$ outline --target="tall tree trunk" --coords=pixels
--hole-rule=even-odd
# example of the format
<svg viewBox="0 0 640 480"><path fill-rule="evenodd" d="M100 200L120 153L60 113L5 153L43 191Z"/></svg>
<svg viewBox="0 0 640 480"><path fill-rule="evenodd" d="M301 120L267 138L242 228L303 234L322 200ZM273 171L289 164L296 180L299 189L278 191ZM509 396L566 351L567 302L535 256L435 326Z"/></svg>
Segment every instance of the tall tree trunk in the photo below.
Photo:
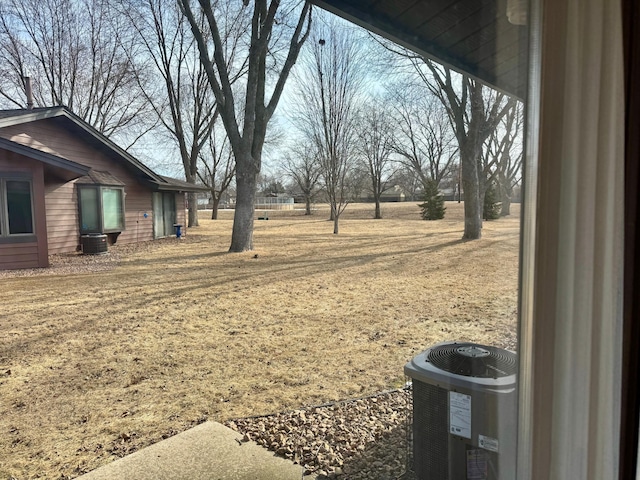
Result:
<svg viewBox="0 0 640 480"><path fill-rule="evenodd" d="M311 198L308 196L306 196L305 199L305 215L311 215Z"/></svg>
<svg viewBox="0 0 640 480"><path fill-rule="evenodd" d="M212 196L212 214L211 219L213 220L217 220L218 218L218 212L219 208L220 198L215 195L215 192Z"/></svg>
<svg viewBox="0 0 640 480"><path fill-rule="evenodd" d="M469 86L470 121L466 132L462 120L458 119L459 126L456 130L460 151L461 172L464 195L464 209L465 223L463 239L468 240L481 239L482 227L483 202L486 185L480 185L480 173L482 166L482 146L487 134L482 130L487 128L488 121L485 114L485 107L483 97L483 86L479 81L473 81Z"/></svg>
<svg viewBox="0 0 640 480"><path fill-rule="evenodd" d="M378 195L375 199L375 212L374 219L382 219L381 213L380 200L379 196Z"/></svg>
<svg viewBox="0 0 640 480"><path fill-rule="evenodd" d="M501 204L501 209L500 216L502 217L510 215L511 200L513 192L513 188L506 185L510 184L503 174L499 174L498 179L498 188Z"/></svg>
<svg viewBox="0 0 640 480"><path fill-rule="evenodd" d="M477 154L472 142L467 140L467 144L460 151L462 167L462 184L464 192L464 230L463 239L468 240L480 239L482 226L482 203L480 198L481 194L479 184Z"/></svg>
<svg viewBox="0 0 640 480"><path fill-rule="evenodd" d="M254 208L256 195L256 190L258 170L249 168L238 168L236 176L236 185L237 189L233 228L232 233L232 241L229 252L241 252L253 249Z"/></svg>
<svg viewBox="0 0 640 480"><path fill-rule="evenodd" d="M501 207L501 211L500 216L510 216L511 197L508 193L504 192L502 196L501 203L502 201Z"/></svg>
<svg viewBox="0 0 640 480"><path fill-rule="evenodd" d="M333 234L339 234L339 215L335 213L333 214L334 220L333 218L334 224Z"/></svg>
<svg viewBox="0 0 640 480"><path fill-rule="evenodd" d="M188 227L195 227L199 226L198 217L197 192L189 192L187 196L188 200ZM194 181L189 183L195 183Z"/></svg>
<svg viewBox="0 0 640 480"><path fill-rule="evenodd" d="M311 30L311 2L303 2L297 23L289 39L289 48L283 52L281 68L274 83L267 81L267 63L270 73L278 70L278 66L267 59L271 50L270 39L283 39L279 31L273 34L273 27L281 18L277 13L281 1L254 0L251 23L246 25L250 34L246 59L246 79L244 101L235 102L233 85L235 74L229 65L238 63L225 56L227 48L223 40L228 40L219 29L215 2L199 0L198 7L192 8L191 0L179 0L180 6L189 23L198 48L201 63L204 67L215 97L218 110L236 160L236 173L237 197L230 252L242 252L253 248L254 211L257 177L261 169L261 158L268 123L274 113L291 70ZM207 21L206 28L196 19L193 9L202 8ZM273 85L270 100L266 98L267 85ZM247 7L249 0L242 2Z"/></svg>

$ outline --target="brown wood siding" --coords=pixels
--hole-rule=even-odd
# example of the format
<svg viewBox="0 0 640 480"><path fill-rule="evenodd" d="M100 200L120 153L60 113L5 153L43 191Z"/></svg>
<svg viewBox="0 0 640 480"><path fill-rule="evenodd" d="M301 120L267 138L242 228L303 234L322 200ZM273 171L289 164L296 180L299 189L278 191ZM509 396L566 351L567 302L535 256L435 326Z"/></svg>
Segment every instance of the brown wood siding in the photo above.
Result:
<svg viewBox="0 0 640 480"><path fill-rule="evenodd" d="M152 197L152 191L138 183L132 183L124 182L128 184L125 188L125 229L118 238L117 243L130 243L153 240L153 220ZM144 216L145 212L147 215L146 219Z"/></svg>
<svg viewBox="0 0 640 480"><path fill-rule="evenodd" d="M52 118L10 126L0 129L0 137L25 145L35 149L48 152L88 166L93 166L92 161L100 163L99 156L103 156L100 151L94 148L80 137L74 135L57 123L62 119ZM110 165L114 162L109 161Z"/></svg>
<svg viewBox="0 0 640 480"><path fill-rule="evenodd" d="M75 190L75 186L73 182L61 183L49 178L46 180L45 189L45 196L47 216L48 241L50 254L70 252L75 252L79 244L79 225L78 220L77 197Z"/></svg>
<svg viewBox="0 0 640 480"><path fill-rule="evenodd" d="M33 268L43 267L48 265L41 265L39 259L39 251L37 242L30 243L0 244L0 269L10 269Z"/></svg>
<svg viewBox="0 0 640 480"><path fill-rule="evenodd" d="M48 239L48 234L46 216L46 204L44 170L43 165L39 162L34 162L34 174L32 179L34 196L33 201L35 228L38 246L38 267L47 267L49 264Z"/></svg>
<svg viewBox="0 0 640 480"><path fill-rule="evenodd" d="M176 223L183 225L183 234L187 234L188 217L186 211L186 194L182 193L176 193L175 199L176 211Z"/></svg>
<svg viewBox="0 0 640 480"><path fill-rule="evenodd" d="M32 137L28 134L22 131L23 130L20 125L16 125L0 129L0 137L10 140L20 144L25 145L34 149L60 156L65 156L56 150L51 148Z"/></svg>
<svg viewBox="0 0 640 480"><path fill-rule="evenodd" d="M137 180L129 167L122 161L111 157L84 141L82 137L77 137L58 125L55 119L47 119L0 129L0 136L9 140L49 152L90 167L98 171L107 171L125 184L125 228L118 238L116 243L129 243L153 240L152 191ZM78 217L77 194L74 182L62 183L48 177L45 190L46 196L47 226L49 237L49 253L62 253L75 251L79 248L80 236Z"/></svg>
<svg viewBox="0 0 640 480"><path fill-rule="evenodd" d="M0 243L0 269L36 268L48 266L47 232L45 212L44 173L42 164L31 159L15 153L0 149L0 172L9 173L25 173L31 177L32 189L32 197L34 216L34 224L35 242L15 243Z"/></svg>

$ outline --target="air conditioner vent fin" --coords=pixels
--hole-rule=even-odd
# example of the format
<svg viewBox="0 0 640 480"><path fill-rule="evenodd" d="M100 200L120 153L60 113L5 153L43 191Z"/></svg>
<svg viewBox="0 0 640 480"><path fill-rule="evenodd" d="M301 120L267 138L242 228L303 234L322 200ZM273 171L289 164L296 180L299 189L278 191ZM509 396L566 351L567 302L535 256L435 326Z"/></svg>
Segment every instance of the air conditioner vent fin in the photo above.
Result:
<svg viewBox="0 0 640 480"><path fill-rule="evenodd" d="M486 346L480 346L476 344L454 343L436 346L429 351L427 360L434 366L449 373L471 377L486 378L497 378L506 377L517 373L517 358L514 353L496 347Z"/></svg>

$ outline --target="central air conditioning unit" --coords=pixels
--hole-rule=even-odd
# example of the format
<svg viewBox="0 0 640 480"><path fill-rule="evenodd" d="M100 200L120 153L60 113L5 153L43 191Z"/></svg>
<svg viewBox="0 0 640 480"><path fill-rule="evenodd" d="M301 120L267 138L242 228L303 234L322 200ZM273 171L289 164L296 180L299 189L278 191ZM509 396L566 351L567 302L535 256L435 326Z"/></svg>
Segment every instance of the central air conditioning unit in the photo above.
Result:
<svg viewBox="0 0 640 480"><path fill-rule="evenodd" d="M107 235L103 234L89 234L80 236L82 253L85 254L89 254L93 255L98 254L103 254L108 252Z"/></svg>
<svg viewBox="0 0 640 480"><path fill-rule="evenodd" d="M500 348L470 343L447 342L435 345L413 358L404 368L405 375L412 379L413 399L413 469L416 480L516 480L517 403L517 388L516 384L517 358L515 353Z"/></svg>

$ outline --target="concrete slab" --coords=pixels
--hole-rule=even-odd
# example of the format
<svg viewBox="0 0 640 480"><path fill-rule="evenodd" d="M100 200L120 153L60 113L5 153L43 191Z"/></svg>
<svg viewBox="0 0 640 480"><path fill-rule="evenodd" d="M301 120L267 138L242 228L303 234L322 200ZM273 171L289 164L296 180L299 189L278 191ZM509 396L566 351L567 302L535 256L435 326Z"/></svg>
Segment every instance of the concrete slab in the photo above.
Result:
<svg viewBox="0 0 640 480"><path fill-rule="evenodd" d="M301 480L303 476L303 468L275 455L254 442L240 442L242 435L216 422L206 422L187 431L153 445L77 478L84 480L111 480L116 479L149 480Z"/></svg>

